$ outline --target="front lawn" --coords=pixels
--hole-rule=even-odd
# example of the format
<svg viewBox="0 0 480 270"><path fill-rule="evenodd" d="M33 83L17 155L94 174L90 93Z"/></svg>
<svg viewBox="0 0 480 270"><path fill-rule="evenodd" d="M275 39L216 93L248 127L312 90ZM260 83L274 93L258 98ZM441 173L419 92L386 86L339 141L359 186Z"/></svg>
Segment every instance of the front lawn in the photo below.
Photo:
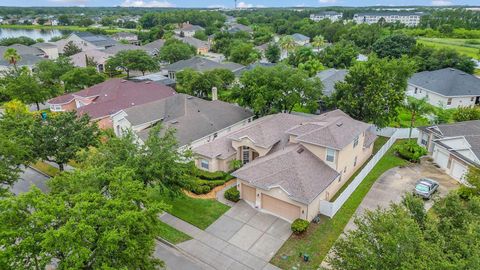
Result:
<svg viewBox="0 0 480 270"><path fill-rule="evenodd" d="M292 235L284 244L274 257L271 262L282 269L291 269L295 267L298 269L317 269L333 245L336 240L341 234L347 224L354 214L359 205L375 181L386 171L394 167L406 165L408 162L394 155L394 146L403 142L398 140L382 158L359 186L333 218L322 217L320 224L311 224L308 230L305 234L300 236ZM306 253L310 255L310 261L306 263L299 257L299 253Z"/></svg>
<svg viewBox="0 0 480 270"><path fill-rule="evenodd" d="M230 207L219 202L213 199L199 199L191 198L186 196L182 196L174 198L166 197L162 197L162 199L165 203L172 206L167 212L201 229L205 229L227 211Z"/></svg>
<svg viewBox="0 0 480 270"><path fill-rule="evenodd" d="M192 238L188 235L178 230L163 222L160 222L159 231L159 236L173 244L177 244L191 239Z"/></svg>

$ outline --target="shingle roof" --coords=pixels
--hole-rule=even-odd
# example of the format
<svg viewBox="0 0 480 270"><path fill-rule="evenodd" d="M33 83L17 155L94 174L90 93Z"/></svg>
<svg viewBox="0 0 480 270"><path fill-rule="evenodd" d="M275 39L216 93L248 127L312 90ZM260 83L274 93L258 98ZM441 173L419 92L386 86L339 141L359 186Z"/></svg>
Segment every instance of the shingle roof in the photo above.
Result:
<svg viewBox="0 0 480 270"><path fill-rule="evenodd" d="M234 72L235 76L239 77L246 71L248 71L260 66L263 67L272 67L276 65L276 63L269 63L255 62L257 63L253 63L239 69Z"/></svg>
<svg viewBox="0 0 480 270"><path fill-rule="evenodd" d="M425 71L416 73L409 79L409 83L426 89L437 93L444 96L469 96L471 95L480 96L480 79L472 75L453 68L445 68L440 70L430 71Z"/></svg>
<svg viewBox="0 0 480 270"><path fill-rule="evenodd" d="M148 43L142 46L149 49L155 49L159 50L164 46L165 40L161 39L157 39L159 40L156 40L152 42Z"/></svg>
<svg viewBox="0 0 480 270"><path fill-rule="evenodd" d="M335 69L331 68L333 69L328 69L317 73L316 77L318 77L322 82L324 86L323 93L324 95L329 96L335 91L334 87L336 82L343 81L347 75L348 71L344 69L338 69L340 70Z"/></svg>
<svg viewBox="0 0 480 270"><path fill-rule="evenodd" d="M75 32L74 34L82 39L95 45L96 46L107 47L116 45L118 42L111 38L103 35L95 35L89 32Z"/></svg>
<svg viewBox="0 0 480 270"><path fill-rule="evenodd" d="M14 45L6 46L0 46L0 56L4 57L3 56L4 52L9 48L14 48L20 56L21 55L28 55L26 54L38 56L46 54L43 51L38 48L32 46L28 46L21 44L12 44Z"/></svg>
<svg viewBox="0 0 480 270"><path fill-rule="evenodd" d="M150 50L149 49L144 47L145 46L140 46L129 44L117 44L117 45L109 47L104 50L102 50L106 53L114 55L121 51L134 50L140 50L148 52L150 52Z"/></svg>
<svg viewBox="0 0 480 270"><path fill-rule="evenodd" d="M310 39L309 37L299 33L296 33L291 35L294 40L299 41L309 41Z"/></svg>
<svg viewBox="0 0 480 270"><path fill-rule="evenodd" d="M470 121L459 122L450 124L445 124L430 126L419 127L420 130L432 132L442 137L470 136L471 135L480 135L480 120L474 120Z"/></svg>
<svg viewBox="0 0 480 270"><path fill-rule="evenodd" d="M286 191L291 199L303 203L308 204L312 201L334 181L340 174L326 164L303 146L299 145L290 145L284 149L269 155L254 160L233 173L232 175L253 185L259 188L267 190L275 187L279 187Z"/></svg>
<svg viewBox="0 0 480 270"><path fill-rule="evenodd" d="M39 56L28 54L24 54L26 55L21 55L21 57L20 61L17 62L17 66L32 66L43 60L45 60L45 58ZM0 66L10 66L10 63L2 58L1 60L0 58Z"/></svg>
<svg viewBox="0 0 480 270"><path fill-rule="evenodd" d="M176 30L183 31L193 31L204 30L204 28L198 25L195 25L187 23L184 23L180 25Z"/></svg>
<svg viewBox="0 0 480 270"><path fill-rule="evenodd" d="M220 63L201 57L196 56L189 59L179 61L166 66L165 69L169 71L180 71L188 68L192 69L196 71L202 72L215 69L220 68L228 69L234 72L244 66L236 63L228 62L224 62Z"/></svg>
<svg viewBox="0 0 480 270"><path fill-rule="evenodd" d="M85 106L78 108L77 111L80 115L85 113L89 114L92 119L96 119L111 115L119 111L130 107L165 98L176 94L176 92L170 87L152 83L127 81L120 79L111 79L104 82L80 91L51 99L47 102L50 104L63 104L70 101L76 96L80 98L92 97L96 97L93 102Z"/></svg>
<svg viewBox="0 0 480 270"><path fill-rule="evenodd" d="M175 38L196 48L209 48L210 46L208 42L192 37L181 37L175 36Z"/></svg>

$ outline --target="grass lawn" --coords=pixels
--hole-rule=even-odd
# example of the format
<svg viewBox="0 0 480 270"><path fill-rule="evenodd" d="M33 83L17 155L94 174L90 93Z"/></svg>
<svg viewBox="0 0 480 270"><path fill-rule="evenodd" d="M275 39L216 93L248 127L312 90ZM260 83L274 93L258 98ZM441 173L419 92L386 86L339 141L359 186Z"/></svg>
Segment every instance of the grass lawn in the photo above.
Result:
<svg viewBox="0 0 480 270"><path fill-rule="evenodd" d="M176 198L162 197L162 200L166 203L173 207L167 212L201 229L205 229L227 211L230 207L223 204L213 199L196 199L185 196L181 196Z"/></svg>
<svg viewBox="0 0 480 270"><path fill-rule="evenodd" d="M188 235L176 229L165 223L161 222L159 230L160 228L159 236L173 244L177 244L191 239L192 238Z"/></svg>
<svg viewBox="0 0 480 270"><path fill-rule="evenodd" d="M271 262L282 269L291 269L295 267L298 269L317 269L329 251L336 240L341 234L363 199L370 189L373 184L383 173L391 168L407 164L408 162L394 155L393 147L398 144L402 143L402 141L397 141L377 164L333 218L329 219L323 216L321 224L311 224L307 232L301 236L292 235L285 243L273 258ZM300 253L306 253L310 255L310 262L304 263L299 256ZM287 256L285 260L281 256Z"/></svg>
<svg viewBox="0 0 480 270"><path fill-rule="evenodd" d="M42 172L47 175L48 175L52 177L56 175L60 172L58 168L52 166L42 161L39 161L35 163L30 165L32 167Z"/></svg>
<svg viewBox="0 0 480 270"><path fill-rule="evenodd" d="M392 122L389 126L393 127L402 128L410 128L411 114L408 110L403 107L398 107L400 108L397 108L399 115L398 113L397 119ZM430 122L426 117L420 116L416 116L416 119L414 125L416 127L421 126L425 126L430 124Z"/></svg>
<svg viewBox="0 0 480 270"><path fill-rule="evenodd" d="M453 49L459 53L469 56L476 59L480 59L479 51L480 49L480 39L462 39L440 38L417 38L417 42L425 45L434 47L439 48L448 48Z"/></svg>

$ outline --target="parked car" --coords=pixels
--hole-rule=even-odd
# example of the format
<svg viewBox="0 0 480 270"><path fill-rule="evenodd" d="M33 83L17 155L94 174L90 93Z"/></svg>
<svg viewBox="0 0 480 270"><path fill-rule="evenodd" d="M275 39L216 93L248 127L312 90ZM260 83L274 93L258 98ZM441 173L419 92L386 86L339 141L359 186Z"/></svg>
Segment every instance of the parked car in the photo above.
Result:
<svg viewBox="0 0 480 270"><path fill-rule="evenodd" d="M415 195L417 195L425 199L430 199L434 192L436 192L439 186L438 182L428 178L423 178L419 180L418 180L415 186L415 192L414 190Z"/></svg>

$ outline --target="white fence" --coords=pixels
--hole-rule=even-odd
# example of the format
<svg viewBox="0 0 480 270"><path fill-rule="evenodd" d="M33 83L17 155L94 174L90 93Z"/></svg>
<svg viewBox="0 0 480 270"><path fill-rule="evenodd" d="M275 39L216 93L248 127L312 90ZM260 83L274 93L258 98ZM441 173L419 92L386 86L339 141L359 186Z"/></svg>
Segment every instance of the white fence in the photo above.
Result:
<svg viewBox="0 0 480 270"><path fill-rule="evenodd" d="M410 129L408 128L401 128L385 127L387 128L378 129L376 130L376 134L380 136L387 137L392 137L395 133L395 137L399 139L408 138L409 136ZM419 134L419 130L417 128L413 128L411 137L414 138L418 138Z"/></svg>
<svg viewBox="0 0 480 270"><path fill-rule="evenodd" d="M334 202L330 202L322 200L320 202L320 213L331 218L334 216L360 184L370 172L378 162L390 148L395 142L399 138L408 138L408 128L407 130L406 137L404 137L404 131L399 130L395 131L389 136L390 138L381 148L354 179L347 187L339 196ZM417 131L417 137L418 135L418 129Z"/></svg>

